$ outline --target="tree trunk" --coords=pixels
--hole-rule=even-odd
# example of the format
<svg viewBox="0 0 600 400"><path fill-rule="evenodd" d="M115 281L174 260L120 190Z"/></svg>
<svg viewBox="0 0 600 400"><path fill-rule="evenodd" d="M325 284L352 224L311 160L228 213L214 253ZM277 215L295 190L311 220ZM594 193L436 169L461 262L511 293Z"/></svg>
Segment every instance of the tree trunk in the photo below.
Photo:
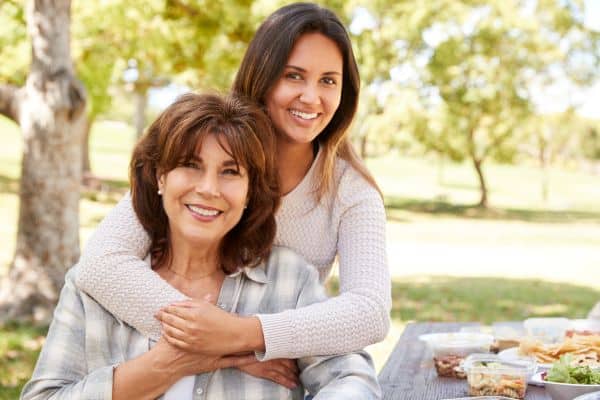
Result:
<svg viewBox="0 0 600 400"><path fill-rule="evenodd" d="M88 116L87 118L83 118L82 124L83 124L82 131L83 129L82 138L82 146L81 150L82 158L82 172L83 176L91 175L91 169L89 153L89 139L90 135L91 127L93 123L93 118Z"/></svg>
<svg viewBox="0 0 600 400"><path fill-rule="evenodd" d="M147 89L138 89L137 86L134 92L134 102L135 106L134 115L134 126L136 134L136 140L142 137L145 126L145 118L147 102Z"/></svg>
<svg viewBox="0 0 600 400"><path fill-rule="evenodd" d="M78 260L79 252L79 187L81 179L81 141L82 125L79 120L85 115L85 92L74 76L69 47L70 0L30 0L27 9L28 30L32 44L32 64L18 107L18 122L22 130L24 142L20 188L20 203L16 249L13 261L0 287L0 319L10 319L31 320L45 323L49 321L63 283L65 271Z"/></svg>
<svg viewBox="0 0 600 400"><path fill-rule="evenodd" d="M479 207L488 208L488 191L485 178L482 167L483 160L475 158L472 159L477 174L480 186L480 200L478 204Z"/></svg>

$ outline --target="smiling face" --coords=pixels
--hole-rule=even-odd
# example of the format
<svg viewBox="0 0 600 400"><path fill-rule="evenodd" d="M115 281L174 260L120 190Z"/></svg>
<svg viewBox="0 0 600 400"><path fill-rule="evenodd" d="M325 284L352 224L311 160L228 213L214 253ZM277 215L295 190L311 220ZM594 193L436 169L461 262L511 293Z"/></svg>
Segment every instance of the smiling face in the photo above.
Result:
<svg viewBox="0 0 600 400"><path fill-rule="evenodd" d="M193 159L182 166L177 167L158 177L158 185L162 195L164 209L169 221L172 242L181 241L195 245L218 246L225 235L240 221L247 200L249 181L247 171L230 156L229 146L224 141L220 142L214 134L208 134L198 145Z"/></svg>
<svg viewBox="0 0 600 400"><path fill-rule="evenodd" d="M309 144L321 133L331 120L340 103L342 90L343 57L335 42L321 33L305 33L297 40L290 54L282 74L266 96L266 102L267 110L277 132L279 139L290 143L301 144Z"/></svg>

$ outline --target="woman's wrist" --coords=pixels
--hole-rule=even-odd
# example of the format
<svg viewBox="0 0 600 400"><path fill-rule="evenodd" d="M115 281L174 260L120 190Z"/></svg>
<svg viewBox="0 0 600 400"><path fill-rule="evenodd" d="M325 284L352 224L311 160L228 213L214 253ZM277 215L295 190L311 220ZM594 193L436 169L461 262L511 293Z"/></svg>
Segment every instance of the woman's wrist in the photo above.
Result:
<svg viewBox="0 0 600 400"><path fill-rule="evenodd" d="M237 322L240 342L239 342L239 352L250 351L265 351L265 342L261 323L259 318L255 316L246 316L242 317L239 317Z"/></svg>

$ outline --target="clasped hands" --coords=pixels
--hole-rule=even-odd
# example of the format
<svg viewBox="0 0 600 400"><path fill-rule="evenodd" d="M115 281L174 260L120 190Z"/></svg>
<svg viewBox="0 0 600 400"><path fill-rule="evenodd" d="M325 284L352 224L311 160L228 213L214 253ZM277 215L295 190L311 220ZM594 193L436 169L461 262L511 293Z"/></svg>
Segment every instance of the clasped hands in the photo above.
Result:
<svg viewBox="0 0 600 400"><path fill-rule="evenodd" d="M162 338L175 347L186 352L206 356L210 358L221 357L221 362L217 364L220 368L235 367L253 376L270 380L290 389L294 388L299 385L299 370L294 359L279 359L260 362L256 359L252 360L248 355L253 353L250 349L246 349L239 330L243 317L227 312L212 304L211 299L207 297L201 300L188 300L174 303L161 309L155 316L161 324L162 330Z"/></svg>

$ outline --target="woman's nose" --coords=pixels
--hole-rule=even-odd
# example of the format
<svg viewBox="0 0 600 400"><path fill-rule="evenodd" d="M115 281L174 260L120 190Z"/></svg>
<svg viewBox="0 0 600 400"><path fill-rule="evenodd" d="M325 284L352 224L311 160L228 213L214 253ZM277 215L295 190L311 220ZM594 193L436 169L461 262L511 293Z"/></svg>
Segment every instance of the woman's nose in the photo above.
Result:
<svg viewBox="0 0 600 400"><path fill-rule="evenodd" d="M201 177L197 183L195 188L197 193L209 197L219 197L221 193L220 192L218 178L215 174L206 173Z"/></svg>
<svg viewBox="0 0 600 400"><path fill-rule="evenodd" d="M318 104L320 101L320 96L318 88L317 86L312 84L308 84L304 86L299 98L301 102L308 104Z"/></svg>

